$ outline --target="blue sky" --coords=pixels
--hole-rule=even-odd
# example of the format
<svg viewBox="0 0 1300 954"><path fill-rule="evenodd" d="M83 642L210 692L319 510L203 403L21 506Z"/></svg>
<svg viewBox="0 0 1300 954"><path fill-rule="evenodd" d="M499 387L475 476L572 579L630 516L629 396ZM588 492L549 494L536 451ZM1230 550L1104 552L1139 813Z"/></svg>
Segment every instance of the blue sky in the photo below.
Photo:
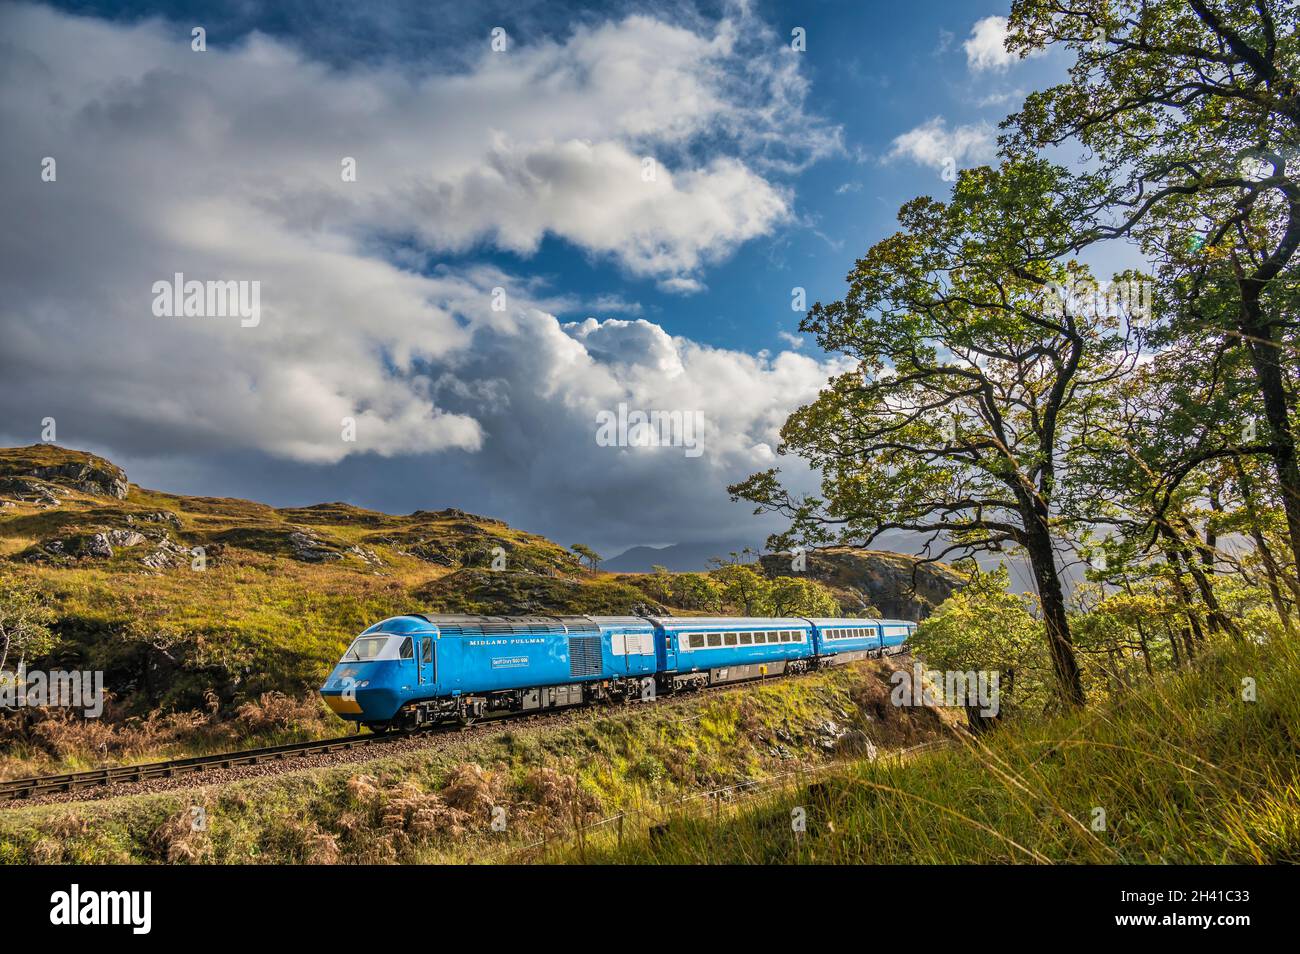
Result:
<svg viewBox="0 0 1300 954"><path fill-rule="evenodd" d="M994 126L1020 103L1020 93L1062 81L1067 63L1058 53L999 69L971 70L963 45L978 20L1006 13L1010 3L926 0L913 4L838 0L795 4L757 3L755 13L783 39L802 26L808 39L800 70L812 85L806 109L843 130L844 151L811 163L803 171L772 177L793 192L795 221L743 245L707 272L705 291L691 295L670 294L558 238L547 237L538 251L523 255L498 253L487 244L443 261L489 261L545 279L556 289L593 299L611 295L642 307L633 310L662 324L670 332L720 346L754 351L788 346L778 334L796 332L799 317L790 310L791 287L806 287L809 302L837 298L855 258L894 228L898 206L916 194L943 194L948 185L937 171L903 158L888 160L894 138L939 115L950 128L984 122ZM579 23L593 23L637 8L624 5L545 3L475 4L233 4L226 11L205 3L66 3L63 9L129 21L159 15L180 23L205 23L215 46L257 30L281 38L343 68L360 60L398 60L418 68L443 68L496 26L504 27L516 43L529 43L542 36L563 37ZM590 311L579 308L559 316L571 320L585 319ZM721 5L701 5L702 16L721 14Z"/></svg>
<svg viewBox="0 0 1300 954"><path fill-rule="evenodd" d="M47 415L60 421L59 443L105 452L145 486L294 505L334 498L396 512L453 505L608 550L689 540L759 541L775 526L726 501L725 484L777 462L807 488L815 477L772 455L780 422L843 364L797 336L790 290L805 287L808 302L838 298L854 260L893 229L898 206L919 193L944 194L943 158L965 167L992 159L996 126L1027 91L1061 81L1068 63L1059 52L1014 62L999 47L1000 2L673 4L654 9L535 2L484 4L73 4L0 7L0 30L10 39L0 117L24 145L0 165L2 196L13 214L3 236L9 297L0 321L14 347L0 361L0 439L29 444ZM255 330L217 322L159 324L141 290L181 269L199 277L261 281L268 318ZM695 462L668 448L603 448L592 443L592 414L620 403L701 412L710 422L709 454ZM358 158L358 188L340 188L336 171L340 155ZM41 183L30 171L46 155L60 157L59 183ZM649 194L633 176L648 155L664 174ZM339 415L359 420L357 442L339 444ZM493 27L506 29L509 48L495 57L486 47ZM509 291L506 314L486 308L489 288ZM208 31L205 54L188 49L193 25ZM793 28L806 33L806 51L790 50Z"/></svg>

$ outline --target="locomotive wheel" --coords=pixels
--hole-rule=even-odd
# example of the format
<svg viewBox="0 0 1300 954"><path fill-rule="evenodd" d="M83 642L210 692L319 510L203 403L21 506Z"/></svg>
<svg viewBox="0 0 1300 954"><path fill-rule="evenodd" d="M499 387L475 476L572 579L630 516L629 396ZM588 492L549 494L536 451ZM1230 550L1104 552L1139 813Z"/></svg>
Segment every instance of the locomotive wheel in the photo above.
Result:
<svg viewBox="0 0 1300 954"><path fill-rule="evenodd" d="M385 734L392 728L391 723L384 722L386 723L366 723L366 727L369 728L372 734L379 735Z"/></svg>
<svg viewBox="0 0 1300 954"><path fill-rule="evenodd" d="M457 720L458 724L463 727L467 727L472 725L479 721L479 717L465 712L463 712L458 715Z"/></svg>

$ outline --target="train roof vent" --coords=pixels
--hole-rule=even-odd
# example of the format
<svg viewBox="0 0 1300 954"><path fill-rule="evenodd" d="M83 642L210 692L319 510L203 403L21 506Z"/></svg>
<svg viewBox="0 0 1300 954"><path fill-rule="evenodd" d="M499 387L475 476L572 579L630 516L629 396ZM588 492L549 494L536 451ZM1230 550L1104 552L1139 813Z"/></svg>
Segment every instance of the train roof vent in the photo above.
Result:
<svg viewBox="0 0 1300 954"><path fill-rule="evenodd" d="M566 632L599 633L599 628L593 620L584 616L528 616L512 617L460 614L415 614L437 626L441 634L447 636L503 635L523 634L528 635L554 635Z"/></svg>

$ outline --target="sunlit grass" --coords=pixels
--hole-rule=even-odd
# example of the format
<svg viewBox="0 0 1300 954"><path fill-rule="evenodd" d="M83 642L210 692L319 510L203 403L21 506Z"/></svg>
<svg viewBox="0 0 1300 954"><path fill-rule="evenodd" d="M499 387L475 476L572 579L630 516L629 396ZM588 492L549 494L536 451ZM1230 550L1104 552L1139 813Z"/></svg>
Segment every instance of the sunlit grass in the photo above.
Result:
<svg viewBox="0 0 1300 954"><path fill-rule="evenodd" d="M1038 723L1024 721L987 736L900 760L858 761L732 804L725 812L682 810L636 819L622 846L611 845L608 834L592 833L581 852L585 859L637 863L1149 863L1271 863L1300 861L1300 659L1293 643L1223 647L1192 671L1157 680L1107 704ZM806 832L795 834L790 817L794 808L806 810ZM574 845L550 851L549 860L575 860ZM1257 702L1242 699L1250 684L1254 680Z"/></svg>

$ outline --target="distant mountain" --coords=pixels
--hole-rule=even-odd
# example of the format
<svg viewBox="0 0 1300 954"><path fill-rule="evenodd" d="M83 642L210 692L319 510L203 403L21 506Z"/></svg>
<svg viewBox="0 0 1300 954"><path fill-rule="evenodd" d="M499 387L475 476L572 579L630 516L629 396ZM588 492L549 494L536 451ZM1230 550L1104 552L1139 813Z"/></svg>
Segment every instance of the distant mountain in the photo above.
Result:
<svg viewBox="0 0 1300 954"><path fill-rule="evenodd" d="M662 566L671 571L678 572L704 571L711 568L710 561L715 558L725 558L732 552L740 552L747 546L756 551L762 544L757 541L742 542L679 543L662 547L638 546L629 549L615 557L601 562L600 567L604 571L618 573L650 572L655 565Z"/></svg>
<svg viewBox="0 0 1300 954"><path fill-rule="evenodd" d="M656 564L674 572L696 572L711 569L710 559L728 557L731 552L739 553L746 547L757 552L764 548L764 541L759 540L725 542L681 543L661 547L635 546L612 558L601 562L600 570L617 573L650 572ZM872 547L905 554L917 552L926 540L922 535L902 532L892 532L883 535Z"/></svg>

